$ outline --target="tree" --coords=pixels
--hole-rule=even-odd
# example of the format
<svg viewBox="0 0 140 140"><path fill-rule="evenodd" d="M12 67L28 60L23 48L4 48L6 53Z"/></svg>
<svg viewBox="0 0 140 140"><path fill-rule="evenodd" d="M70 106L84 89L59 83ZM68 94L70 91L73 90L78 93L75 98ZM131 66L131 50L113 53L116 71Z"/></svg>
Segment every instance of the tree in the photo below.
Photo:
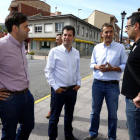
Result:
<svg viewBox="0 0 140 140"><path fill-rule="evenodd" d="M8 33L4 25L0 25L0 30L1 30L6 33Z"/></svg>

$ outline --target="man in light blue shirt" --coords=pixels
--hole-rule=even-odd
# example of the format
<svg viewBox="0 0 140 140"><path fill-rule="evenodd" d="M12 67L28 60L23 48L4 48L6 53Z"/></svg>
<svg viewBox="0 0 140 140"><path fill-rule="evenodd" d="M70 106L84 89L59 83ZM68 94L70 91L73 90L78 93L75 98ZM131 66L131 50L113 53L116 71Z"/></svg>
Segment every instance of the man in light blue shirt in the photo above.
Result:
<svg viewBox="0 0 140 140"><path fill-rule="evenodd" d="M76 49L72 47L72 43L74 39L75 35L75 30L73 26L65 26L62 31L62 40L63 44L52 49L51 50L49 54L47 64L45 70L45 75L51 87L53 88L52 93L52 105L51 114L49 122L49 131L48 129L49 140L56 140L57 136L57 126L59 119L60 114L63 106L65 103L64 129L65 133L65 140L77 140L73 135L72 130L73 132L72 124L74 108L76 101L77 96L77 92L80 87L81 83L81 79L79 70L80 64L80 60L79 53Z"/></svg>
<svg viewBox="0 0 140 140"><path fill-rule="evenodd" d="M102 25L101 31L101 35L103 38L104 42L97 45L95 47L92 54L91 60L90 67L93 71L93 75L94 79L92 89L92 105L91 122L91 126L89 130L90 135L85 138L84 140L93 140L97 139L100 120L100 113L102 106L102 105L104 98L105 98L108 110L108 136L109 140L116 140L117 120L118 100L120 92L119 87L119 82L121 74L124 70L126 64L127 58L127 56L123 45L120 44L113 41L114 29L113 25L109 23L106 23Z"/></svg>

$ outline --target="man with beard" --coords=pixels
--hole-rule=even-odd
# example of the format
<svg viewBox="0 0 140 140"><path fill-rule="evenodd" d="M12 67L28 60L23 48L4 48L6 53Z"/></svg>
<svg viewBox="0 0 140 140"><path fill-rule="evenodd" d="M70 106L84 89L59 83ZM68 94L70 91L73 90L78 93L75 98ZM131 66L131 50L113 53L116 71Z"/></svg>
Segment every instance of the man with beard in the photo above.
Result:
<svg viewBox="0 0 140 140"><path fill-rule="evenodd" d="M22 13L18 12L12 12L6 17L5 21L5 25L7 29L8 33L8 35L0 39L0 113L3 127L2 130L2 135L1 140L28 140L29 136L31 132L34 127L34 101L33 97L28 88L29 86L28 62L25 53L25 47L24 42L28 37L28 33L30 30L28 27L28 21L27 16ZM20 125L17 131L17 128L18 122Z"/></svg>
<svg viewBox="0 0 140 140"><path fill-rule="evenodd" d="M129 55L126 67L124 73L122 88L122 89L121 93L126 96L126 108L127 124L129 136L129 140L140 140L140 12L135 12L129 17L128 18L127 25L124 27L126 28L125 31L128 35L129 38L134 40L133 48Z"/></svg>

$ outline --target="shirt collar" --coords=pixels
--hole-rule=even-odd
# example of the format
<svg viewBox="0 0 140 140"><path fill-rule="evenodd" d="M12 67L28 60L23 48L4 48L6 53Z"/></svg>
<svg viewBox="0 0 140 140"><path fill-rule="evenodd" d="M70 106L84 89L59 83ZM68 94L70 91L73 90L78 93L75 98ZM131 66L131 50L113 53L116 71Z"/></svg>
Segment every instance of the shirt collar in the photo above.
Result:
<svg viewBox="0 0 140 140"><path fill-rule="evenodd" d="M24 43L24 41L21 42L21 43L16 40L12 35L8 33L7 38L14 44L19 47L22 47Z"/></svg>
<svg viewBox="0 0 140 140"><path fill-rule="evenodd" d="M114 40L110 43L109 47L112 47L114 42ZM107 47L103 41L103 48Z"/></svg>
<svg viewBox="0 0 140 140"><path fill-rule="evenodd" d="M61 46L61 47L64 52L68 52L64 45L63 46L63 42ZM73 48L73 46L70 51L71 53Z"/></svg>
<svg viewBox="0 0 140 140"><path fill-rule="evenodd" d="M137 46L140 42L140 37L133 45L133 48L136 44Z"/></svg>

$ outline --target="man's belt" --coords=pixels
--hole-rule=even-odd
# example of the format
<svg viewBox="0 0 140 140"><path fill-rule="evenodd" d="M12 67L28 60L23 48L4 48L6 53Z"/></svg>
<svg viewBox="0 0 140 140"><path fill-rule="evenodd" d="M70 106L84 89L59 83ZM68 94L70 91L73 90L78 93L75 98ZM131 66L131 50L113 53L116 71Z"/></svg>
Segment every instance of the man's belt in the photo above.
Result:
<svg viewBox="0 0 140 140"><path fill-rule="evenodd" d="M25 94L28 90L28 88L25 89L21 91L13 91L7 90L2 92L6 92L9 93L13 95L20 94Z"/></svg>
<svg viewBox="0 0 140 140"><path fill-rule="evenodd" d="M105 81L97 80L99 79L93 79L96 81L108 84L119 84L119 81L117 80Z"/></svg>
<svg viewBox="0 0 140 140"><path fill-rule="evenodd" d="M65 90L71 90L77 85L72 85L74 86L63 87L59 87Z"/></svg>

